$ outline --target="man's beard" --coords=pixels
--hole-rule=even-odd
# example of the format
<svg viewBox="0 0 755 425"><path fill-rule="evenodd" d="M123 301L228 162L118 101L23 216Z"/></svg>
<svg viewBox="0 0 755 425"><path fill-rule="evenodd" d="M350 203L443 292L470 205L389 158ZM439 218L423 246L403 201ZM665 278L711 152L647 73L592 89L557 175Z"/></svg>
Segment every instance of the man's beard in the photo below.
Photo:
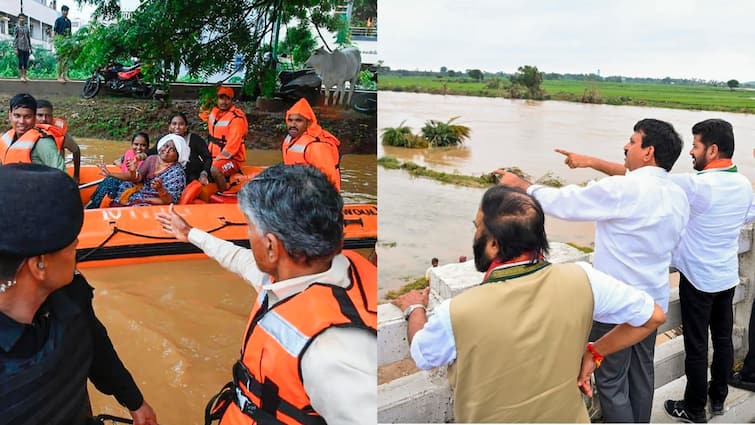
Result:
<svg viewBox="0 0 755 425"><path fill-rule="evenodd" d="M479 272L486 273L492 263L493 259L486 256L485 251L485 247L487 243L488 237L487 235L482 235L481 237L473 241L473 249L475 265L476 268Z"/></svg>

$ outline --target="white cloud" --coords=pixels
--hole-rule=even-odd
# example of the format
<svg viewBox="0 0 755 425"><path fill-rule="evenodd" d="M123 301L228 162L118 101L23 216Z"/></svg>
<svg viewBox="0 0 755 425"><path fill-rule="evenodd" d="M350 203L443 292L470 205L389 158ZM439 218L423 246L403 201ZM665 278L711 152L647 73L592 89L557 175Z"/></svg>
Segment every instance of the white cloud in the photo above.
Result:
<svg viewBox="0 0 755 425"><path fill-rule="evenodd" d="M514 72L519 65L531 64L550 72L594 72L600 67L602 75L694 77L703 79L755 81L755 70L751 44L755 37L755 26L750 22L755 13L755 2L733 0L726 2L678 0L589 1L463 0L379 0L380 55L385 64L393 68L437 70L442 66L459 70L478 68L493 72L497 71Z"/></svg>

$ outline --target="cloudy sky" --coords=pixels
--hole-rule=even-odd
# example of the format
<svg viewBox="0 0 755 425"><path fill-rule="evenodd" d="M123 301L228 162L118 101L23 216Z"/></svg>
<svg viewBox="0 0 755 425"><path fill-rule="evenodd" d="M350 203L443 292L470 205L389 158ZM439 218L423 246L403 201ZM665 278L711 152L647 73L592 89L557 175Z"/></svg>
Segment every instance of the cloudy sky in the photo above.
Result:
<svg viewBox="0 0 755 425"><path fill-rule="evenodd" d="M696 78L722 80L755 81L755 2L747 0L714 1L710 0L547 0L379 0L379 55L386 65L394 69L437 70L442 66L456 70L479 68L489 72L514 72L522 64L536 65L541 71L564 73L588 73L600 71L601 76L618 75L644 77Z"/></svg>

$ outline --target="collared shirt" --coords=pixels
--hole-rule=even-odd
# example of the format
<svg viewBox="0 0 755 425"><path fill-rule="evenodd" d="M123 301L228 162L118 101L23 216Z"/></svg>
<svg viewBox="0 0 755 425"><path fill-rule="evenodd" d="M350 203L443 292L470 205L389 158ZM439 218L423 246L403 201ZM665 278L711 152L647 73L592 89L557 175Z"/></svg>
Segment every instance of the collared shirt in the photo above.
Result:
<svg viewBox="0 0 755 425"><path fill-rule="evenodd" d="M374 335L362 329L350 328L329 328L314 339L301 360L302 377L305 390L315 410L330 424L375 423L377 415L376 402L377 374L377 340ZM334 258L330 269L322 273L284 280L272 283L269 275L259 270L254 259L252 251L212 236L198 229L192 229L189 233L189 240L226 269L239 275L257 290L266 292L271 306L304 290L316 281L345 288L350 285L349 268L350 263L346 257L339 255Z"/></svg>
<svg viewBox="0 0 755 425"><path fill-rule="evenodd" d="M669 290L669 268L672 252L678 243L689 216L689 206L685 193L669 179L667 171L659 167L645 166L629 172L623 176L614 176L591 182L585 187L571 185L561 188L552 188L533 184L527 191L541 203L545 213L564 220L585 221L596 221L594 264L595 268L650 294L665 312L668 308Z"/></svg>
<svg viewBox="0 0 755 425"><path fill-rule="evenodd" d="M633 326L641 326L649 320L654 310L654 301L649 295L617 280L612 277L593 268L590 264L583 262L576 262L585 271L592 290L594 303L593 312L593 319L605 323L628 323ZM411 356L419 369L428 369L451 364L456 358L456 348L450 313L452 298L443 301L435 308L433 314L423 328L415 334L410 347ZM503 282L490 284L507 284Z"/></svg>
<svg viewBox="0 0 755 425"><path fill-rule="evenodd" d="M690 205L690 218L683 236L673 255L672 263L690 282L698 290L709 293L724 291L737 285L739 281L738 258L738 237L753 200L751 183L738 172L728 172L721 168L705 170L699 173L671 174L670 179L685 191Z"/></svg>
<svg viewBox="0 0 755 425"><path fill-rule="evenodd" d="M30 155L32 163L44 165L64 171L66 171L65 161L53 139L49 137L45 137L38 140L33 149Z"/></svg>

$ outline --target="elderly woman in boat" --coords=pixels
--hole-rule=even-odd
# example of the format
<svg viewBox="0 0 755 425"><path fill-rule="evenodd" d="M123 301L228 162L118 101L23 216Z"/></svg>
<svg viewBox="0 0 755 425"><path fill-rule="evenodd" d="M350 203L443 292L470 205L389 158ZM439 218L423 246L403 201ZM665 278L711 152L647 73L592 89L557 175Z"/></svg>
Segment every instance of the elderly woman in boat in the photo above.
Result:
<svg viewBox="0 0 755 425"><path fill-rule="evenodd" d="M181 136L174 134L168 134L159 140L157 144L158 154L149 156L138 168L133 160L129 166L129 181L122 183L117 197L110 206L157 205L166 205L172 203L178 203L186 184L184 165L188 160L190 152L185 140Z"/></svg>

